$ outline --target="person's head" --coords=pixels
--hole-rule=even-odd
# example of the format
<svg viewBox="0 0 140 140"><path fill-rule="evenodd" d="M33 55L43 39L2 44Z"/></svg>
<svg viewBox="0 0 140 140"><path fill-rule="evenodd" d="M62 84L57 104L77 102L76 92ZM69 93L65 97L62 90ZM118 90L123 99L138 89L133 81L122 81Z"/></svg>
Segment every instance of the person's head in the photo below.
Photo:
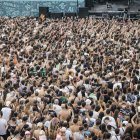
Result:
<svg viewBox="0 0 140 140"><path fill-rule="evenodd" d="M98 104L95 109L96 113L97 112L100 110L100 106Z"/></svg>
<svg viewBox="0 0 140 140"><path fill-rule="evenodd" d="M56 99L53 101L55 102L53 103L58 105L59 104L59 100L57 99Z"/></svg>
<svg viewBox="0 0 140 140"><path fill-rule="evenodd" d="M96 109L95 108L95 104L92 104L91 107L92 110Z"/></svg>
<svg viewBox="0 0 140 140"><path fill-rule="evenodd" d="M128 121L123 121L122 124L123 127L126 127L128 123Z"/></svg>
<svg viewBox="0 0 140 140"><path fill-rule="evenodd" d="M131 137L129 136L127 136L123 139L126 140L131 140Z"/></svg>
<svg viewBox="0 0 140 140"><path fill-rule="evenodd" d="M130 126L126 128L125 133L126 134L130 134L128 135L132 136L132 132L133 130L132 126Z"/></svg>
<svg viewBox="0 0 140 140"><path fill-rule="evenodd" d="M64 135L66 131L66 128L64 127L63 126L60 130L61 134Z"/></svg>
<svg viewBox="0 0 140 140"><path fill-rule="evenodd" d="M38 129L42 129L43 127L43 123L39 122L38 124L37 122L37 127Z"/></svg>
<svg viewBox="0 0 140 140"><path fill-rule="evenodd" d="M101 119L97 119L96 122L96 126L100 126L101 124Z"/></svg>
<svg viewBox="0 0 140 140"><path fill-rule="evenodd" d="M14 136L16 136L20 134L19 130L15 130L14 132Z"/></svg>
<svg viewBox="0 0 140 140"><path fill-rule="evenodd" d="M29 138L31 138L31 134L30 131L26 131L25 133L25 137L28 139Z"/></svg>
<svg viewBox="0 0 140 140"><path fill-rule="evenodd" d="M89 111L89 117L92 117L93 115L93 111Z"/></svg>
<svg viewBox="0 0 140 140"><path fill-rule="evenodd" d="M16 118L14 117L11 118L12 122L16 122Z"/></svg>
<svg viewBox="0 0 140 140"><path fill-rule="evenodd" d="M107 129L110 131L112 128L112 126L111 125L107 125Z"/></svg>
<svg viewBox="0 0 140 140"><path fill-rule="evenodd" d="M117 136L120 132L120 129L118 128L117 129L116 127L115 132Z"/></svg>
<svg viewBox="0 0 140 140"><path fill-rule="evenodd" d="M74 117L73 122L75 125L78 121L78 119L76 118L75 119Z"/></svg>
<svg viewBox="0 0 140 140"><path fill-rule="evenodd" d="M107 109L106 112L107 115L110 115L110 109Z"/></svg>
<svg viewBox="0 0 140 140"><path fill-rule="evenodd" d="M66 105L65 104L61 104L62 109L66 109Z"/></svg>
<svg viewBox="0 0 140 140"><path fill-rule="evenodd" d="M84 129L88 129L88 124L86 123L84 123L83 127L84 125Z"/></svg>
<svg viewBox="0 0 140 140"><path fill-rule="evenodd" d="M138 138L138 133L135 131L132 132L132 137L134 138Z"/></svg>
<svg viewBox="0 0 140 140"><path fill-rule="evenodd" d="M111 136L111 133L105 132L104 135L104 139L109 140L110 140Z"/></svg>
<svg viewBox="0 0 140 140"><path fill-rule="evenodd" d="M85 107L86 106L86 102L82 102L82 107Z"/></svg>
<svg viewBox="0 0 140 140"><path fill-rule="evenodd" d="M84 128L81 126L79 128L80 133L81 132L82 132Z"/></svg>
<svg viewBox="0 0 140 140"><path fill-rule="evenodd" d="M100 112L98 118L102 120L102 119L104 116L104 112Z"/></svg>
<svg viewBox="0 0 140 140"><path fill-rule="evenodd" d="M106 132L106 125L105 124L101 124L100 126L100 130L103 132L101 133Z"/></svg>
<svg viewBox="0 0 140 140"><path fill-rule="evenodd" d="M69 123L66 121L64 121L63 125L66 129L67 128L69 127Z"/></svg>
<svg viewBox="0 0 140 140"><path fill-rule="evenodd" d="M26 122L28 120L28 116L24 116L22 119L23 122Z"/></svg>

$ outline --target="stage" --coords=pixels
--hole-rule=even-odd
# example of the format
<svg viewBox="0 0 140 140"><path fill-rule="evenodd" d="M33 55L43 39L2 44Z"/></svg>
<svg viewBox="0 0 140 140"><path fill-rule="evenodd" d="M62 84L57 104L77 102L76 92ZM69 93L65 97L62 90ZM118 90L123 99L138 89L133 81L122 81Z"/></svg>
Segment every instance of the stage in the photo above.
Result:
<svg viewBox="0 0 140 140"><path fill-rule="evenodd" d="M140 0L133 0L133 2L129 4L128 5L128 1L114 1L112 0L112 2L105 3L101 4L99 3L95 3L93 7L91 7L91 9L89 11L89 15L93 16L94 15L98 17L101 17L102 15L106 16L111 15L115 17L123 17L124 13L124 10L127 9L128 9L127 15L128 13L128 18L131 17L129 18L134 17L136 17L136 13L138 18L139 16L140 18Z"/></svg>
<svg viewBox="0 0 140 140"><path fill-rule="evenodd" d="M38 17L39 15L39 7L49 7L49 11L53 13L61 13L59 12L68 13L77 13L79 8L81 7L85 7L87 1L85 0L1 0L0 3L0 16L9 16L13 17L20 16L31 16ZM117 15L117 13L124 15L123 14L125 8L129 8L128 14L131 13L140 11L140 0L133 0L129 5L127 0L109 0L108 5L106 1L103 3L97 3L91 0L91 1L95 3L92 3L92 7L90 7L89 12L88 10L89 15L94 15L94 14L102 16L103 13L107 13L112 14L110 13L115 13L115 15ZM106 6L109 5L109 8Z"/></svg>
<svg viewBox="0 0 140 140"><path fill-rule="evenodd" d="M9 16L13 17L18 16L38 16L39 14L39 7L49 7L49 11L52 12L64 12L62 13L71 12L77 12L77 7L84 7L85 5L84 0L23 0L0 0L0 16Z"/></svg>

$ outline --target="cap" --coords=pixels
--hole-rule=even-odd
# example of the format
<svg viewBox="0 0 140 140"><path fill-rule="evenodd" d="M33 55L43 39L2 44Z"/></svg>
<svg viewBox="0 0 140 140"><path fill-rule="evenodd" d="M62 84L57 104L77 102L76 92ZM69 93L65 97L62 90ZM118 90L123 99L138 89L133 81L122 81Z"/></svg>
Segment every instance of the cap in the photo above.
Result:
<svg viewBox="0 0 140 140"><path fill-rule="evenodd" d="M27 131L26 130L25 135L31 134L29 131Z"/></svg>
<svg viewBox="0 0 140 140"><path fill-rule="evenodd" d="M88 99L84 102L86 102L86 105L90 105L91 101L92 100Z"/></svg>
<svg viewBox="0 0 140 140"><path fill-rule="evenodd" d="M128 121L123 121L122 124L124 124L126 126L128 123Z"/></svg>

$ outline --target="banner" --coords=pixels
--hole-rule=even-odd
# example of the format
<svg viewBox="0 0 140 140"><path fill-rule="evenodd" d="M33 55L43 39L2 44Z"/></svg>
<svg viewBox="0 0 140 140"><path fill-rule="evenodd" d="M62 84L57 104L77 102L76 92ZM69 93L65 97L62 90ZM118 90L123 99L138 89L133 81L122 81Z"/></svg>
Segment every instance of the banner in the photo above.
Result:
<svg viewBox="0 0 140 140"><path fill-rule="evenodd" d="M76 12L77 10L77 0L48 0L50 1L44 0L23 0L25 1L19 0L6 0L2 1L2 0L0 2L0 16L32 16L38 16L39 14L39 8L40 6L45 7L49 7L51 13L52 12L65 12L63 13L70 12ZM84 7L84 0L78 0L79 6L80 7Z"/></svg>

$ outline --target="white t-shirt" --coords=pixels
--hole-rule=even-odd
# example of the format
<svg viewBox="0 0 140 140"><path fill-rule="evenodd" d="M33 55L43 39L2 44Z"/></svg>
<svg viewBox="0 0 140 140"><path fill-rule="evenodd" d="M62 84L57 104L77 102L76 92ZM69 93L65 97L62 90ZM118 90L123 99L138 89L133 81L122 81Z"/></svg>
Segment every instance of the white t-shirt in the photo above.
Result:
<svg viewBox="0 0 140 140"><path fill-rule="evenodd" d="M91 116L95 119L98 119L99 113L95 111L93 111L93 116Z"/></svg>
<svg viewBox="0 0 140 140"><path fill-rule="evenodd" d="M88 89L88 91L93 87L89 84L83 84L85 87L87 91Z"/></svg>
<svg viewBox="0 0 140 140"><path fill-rule="evenodd" d="M9 121L9 120L11 113L11 109L7 107L4 107L4 109L3 107L1 111L3 112L3 117L1 117L7 121Z"/></svg>
<svg viewBox="0 0 140 140"><path fill-rule="evenodd" d="M80 92L79 91L77 95L79 96L77 97L82 97L82 95L81 91ZM85 97L88 97L87 93L85 91Z"/></svg>
<svg viewBox="0 0 140 140"><path fill-rule="evenodd" d="M105 118L108 117L109 117L110 122L109 123L110 125L116 128L116 123L115 119L111 116L104 116L102 119L102 123L104 123Z"/></svg>
<svg viewBox="0 0 140 140"><path fill-rule="evenodd" d="M62 109L61 106L60 106L56 104L54 104L53 106L53 110L57 113L55 114L59 114Z"/></svg>
<svg viewBox="0 0 140 140"><path fill-rule="evenodd" d="M111 140L121 140L121 137L116 135L114 136L113 137L112 135Z"/></svg>
<svg viewBox="0 0 140 140"><path fill-rule="evenodd" d="M7 130L6 131L7 125L7 121L5 119L1 118L0 119L0 135L5 135Z"/></svg>
<svg viewBox="0 0 140 140"><path fill-rule="evenodd" d="M122 89L122 83L120 82L116 82L118 83L114 83L113 88L113 92L117 87L121 87L119 88Z"/></svg>
<svg viewBox="0 0 140 140"><path fill-rule="evenodd" d="M1 67L1 73L5 72L5 67Z"/></svg>
<svg viewBox="0 0 140 140"><path fill-rule="evenodd" d="M118 128L120 129L120 135L123 136L126 129L125 127Z"/></svg>
<svg viewBox="0 0 140 140"><path fill-rule="evenodd" d="M66 136L66 140L67 140L71 139L69 138L72 137L72 132L71 131L67 129L65 133Z"/></svg>
<svg viewBox="0 0 140 140"><path fill-rule="evenodd" d="M46 136L44 135L40 136L39 135L39 140L47 140Z"/></svg>
<svg viewBox="0 0 140 140"><path fill-rule="evenodd" d="M108 132L112 135L110 136L115 136L115 134L116 136L115 131L112 130Z"/></svg>
<svg viewBox="0 0 140 140"><path fill-rule="evenodd" d="M74 135L74 140L84 140L84 136L80 133L79 132L75 132Z"/></svg>

